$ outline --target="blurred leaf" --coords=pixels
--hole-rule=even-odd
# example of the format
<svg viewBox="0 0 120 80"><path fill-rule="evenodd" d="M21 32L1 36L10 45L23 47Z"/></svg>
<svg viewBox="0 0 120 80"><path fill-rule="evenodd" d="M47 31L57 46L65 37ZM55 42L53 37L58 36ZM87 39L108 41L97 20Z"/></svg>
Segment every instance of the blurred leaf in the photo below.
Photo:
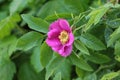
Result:
<svg viewBox="0 0 120 80"><path fill-rule="evenodd" d="M10 34L12 30L16 25L17 24L15 23L20 21L20 19L19 15L15 14L16 15L10 16L0 21L0 39L4 38L6 36L10 35Z"/></svg>
<svg viewBox="0 0 120 80"><path fill-rule="evenodd" d="M89 55L84 55L87 60L88 58L88 60L97 64L101 64L109 62L111 60L108 56L98 53L92 52L94 53L92 53Z"/></svg>
<svg viewBox="0 0 120 80"><path fill-rule="evenodd" d="M49 20L47 21L51 20L55 20L59 18L71 18L71 14L69 13L61 13L57 14L58 13L51 15L50 15L45 18L45 20Z"/></svg>
<svg viewBox="0 0 120 80"><path fill-rule="evenodd" d="M120 62L120 55L116 55L115 58L116 60Z"/></svg>
<svg viewBox="0 0 120 80"><path fill-rule="evenodd" d="M20 12L26 7L28 0L13 0L11 3L9 8L10 12L11 15L17 12Z"/></svg>
<svg viewBox="0 0 120 80"><path fill-rule="evenodd" d="M46 16L55 14L55 12L58 13L70 13L79 14L79 13L84 11L86 9L87 5L86 6L85 1L79 0L74 1L72 0L53 0L48 2L43 6L42 7L39 12L38 15L39 16L42 18L45 18Z"/></svg>
<svg viewBox="0 0 120 80"><path fill-rule="evenodd" d="M41 72L39 71L43 70L43 66L41 65L40 58L40 46L36 46L38 47L35 47L31 56L31 63L33 66L36 72Z"/></svg>
<svg viewBox="0 0 120 80"><path fill-rule="evenodd" d="M46 67L50 60L52 59L53 53L52 49L45 43L47 42L45 42L41 45L40 52L40 61L43 67Z"/></svg>
<svg viewBox="0 0 120 80"><path fill-rule="evenodd" d="M0 80L13 80L13 77L16 71L14 63L9 60L4 59L0 57Z"/></svg>
<svg viewBox="0 0 120 80"><path fill-rule="evenodd" d="M25 34L20 38L18 40L17 45L17 49L26 51L36 46L39 42L43 36L42 34L32 31L30 32L29 32Z"/></svg>
<svg viewBox="0 0 120 80"><path fill-rule="evenodd" d="M114 54L116 55L120 55L120 40L118 40L115 44L115 50Z"/></svg>
<svg viewBox="0 0 120 80"><path fill-rule="evenodd" d="M89 52L85 45L80 41L78 40L77 39L74 43L75 47L83 53L89 55Z"/></svg>
<svg viewBox="0 0 120 80"><path fill-rule="evenodd" d="M71 73L70 75L71 71L71 65L67 59L65 59L64 62L63 61L61 65L59 65L59 67L55 70L55 74L59 73L60 71L61 73L61 79L64 80L70 80L71 78ZM49 66L48 65L48 67L49 67Z"/></svg>
<svg viewBox="0 0 120 80"><path fill-rule="evenodd" d="M97 80L97 78L96 74L92 73L94 74L90 74L85 77L84 80Z"/></svg>
<svg viewBox="0 0 120 80"><path fill-rule="evenodd" d="M23 19L28 25L28 27L32 29L40 32L47 33L48 31L49 23L44 20L40 19L42 18L37 18L27 14L22 14L24 15L21 15Z"/></svg>
<svg viewBox="0 0 120 80"><path fill-rule="evenodd" d="M106 74L99 80L111 80L118 76L119 76L120 72L119 71L117 72L111 72L107 74Z"/></svg>
<svg viewBox="0 0 120 80"><path fill-rule="evenodd" d="M118 39L120 38L119 34L120 36L120 27L118 27L110 36L110 38L107 45L109 47L114 44L117 40Z"/></svg>
<svg viewBox="0 0 120 80"><path fill-rule="evenodd" d="M78 77L83 78L85 75L85 71L77 67L76 68L76 72L78 76Z"/></svg>
<svg viewBox="0 0 120 80"><path fill-rule="evenodd" d="M100 20L103 16L108 10L110 8L110 4L104 4L106 5L102 6L97 9L92 9L94 10L90 13L89 13L87 17L89 17L90 18L87 24L86 25L85 29L83 30L86 31L94 24L95 26Z"/></svg>
<svg viewBox="0 0 120 80"><path fill-rule="evenodd" d="M45 80L48 80L51 75L55 72L55 70L59 68L65 60L65 58L58 56L54 58L53 59L47 67L47 70Z"/></svg>
<svg viewBox="0 0 120 80"><path fill-rule="evenodd" d="M61 80L61 73L59 73L61 72L57 73L53 79L54 80Z"/></svg>
<svg viewBox="0 0 120 80"><path fill-rule="evenodd" d="M0 41L0 55L5 58L8 59L16 49L17 38L16 37L11 35L11 36L5 38L1 40Z"/></svg>
<svg viewBox="0 0 120 80"><path fill-rule="evenodd" d="M22 64L19 69L18 76L18 80L44 80L44 74L46 73L36 73L32 67L28 62L26 62Z"/></svg>
<svg viewBox="0 0 120 80"><path fill-rule="evenodd" d="M80 37L81 42L85 44L88 48L95 50L105 50L106 48L104 44L98 39L94 36L90 34L86 33L84 35L83 33Z"/></svg>
<svg viewBox="0 0 120 80"><path fill-rule="evenodd" d="M73 53L69 56L71 61L72 61L73 65L75 65L81 69L85 70L86 71L93 71L93 70L87 62L81 58L75 55L75 53Z"/></svg>
<svg viewBox="0 0 120 80"><path fill-rule="evenodd" d="M107 21L107 23L106 24L112 28L118 28L120 24L120 18L116 18L118 19Z"/></svg>

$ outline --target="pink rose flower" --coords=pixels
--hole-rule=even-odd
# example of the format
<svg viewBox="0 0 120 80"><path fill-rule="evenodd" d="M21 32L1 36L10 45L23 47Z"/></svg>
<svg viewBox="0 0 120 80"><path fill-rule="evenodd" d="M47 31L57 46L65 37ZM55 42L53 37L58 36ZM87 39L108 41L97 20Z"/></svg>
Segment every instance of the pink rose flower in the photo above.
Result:
<svg viewBox="0 0 120 80"><path fill-rule="evenodd" d="M74 41L74 34L73 36L72 31L68 22L64 19L58 19L58 20L52 23L51 24L49 28L49 31L47 35L48 36L46 40L46 42L52 49L53 50L58 53L62 56L65 57L70 55L72 51L72 45Z"/></svg>

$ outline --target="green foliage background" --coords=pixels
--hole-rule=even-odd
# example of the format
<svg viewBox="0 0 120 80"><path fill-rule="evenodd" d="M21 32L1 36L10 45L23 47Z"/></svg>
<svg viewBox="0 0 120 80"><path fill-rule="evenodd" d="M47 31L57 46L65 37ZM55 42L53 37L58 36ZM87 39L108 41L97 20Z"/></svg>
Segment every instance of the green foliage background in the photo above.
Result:
<svg viewBox="0 0 120 80"><path fill-rule="evenodd" d="M120 80L120 23L120 0L0 0L0 57L0 80ZM74 33L75 39L73 46L73 50L71 55L65 58L52 51L50 47L45 43L46 35L48 31L49 24L59 18L63 18L69 21Z"/></svg>

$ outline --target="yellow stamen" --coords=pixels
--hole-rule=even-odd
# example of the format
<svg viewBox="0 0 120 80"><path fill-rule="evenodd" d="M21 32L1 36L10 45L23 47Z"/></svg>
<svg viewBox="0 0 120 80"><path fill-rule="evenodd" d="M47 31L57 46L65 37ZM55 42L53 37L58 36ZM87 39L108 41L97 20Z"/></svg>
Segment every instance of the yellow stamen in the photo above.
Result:
<svg viewBox="0 0 120 80"><path fill-rule="evenodd" d="M69 37L68 33L66 32L68 31L63 30L60 34L58 38L59 38L61 43L64 44L68 41Z"/></svg>

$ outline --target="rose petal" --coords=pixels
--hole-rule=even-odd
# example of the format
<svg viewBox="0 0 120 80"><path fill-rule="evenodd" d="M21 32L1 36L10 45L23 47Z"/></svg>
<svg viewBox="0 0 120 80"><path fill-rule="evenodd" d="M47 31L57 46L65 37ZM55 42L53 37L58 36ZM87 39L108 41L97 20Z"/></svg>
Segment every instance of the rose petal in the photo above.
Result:
<svg viewBox="0 0 120 80"><path fill-rule="evenodd" d="M67 31L70 32L71 30L68 22L64 19L59 19L59 24L62 29Z"/></svg>
<svg viewBox="0 0 120 80"><path fill-rule="evenodd" d="M48 38L58 38L58 37L60 33L57 29L52 29L54 30L50 30L47 35L48 35Z"/></svg>
<svg viewBox="0 0 120 80"><path fill-rule="evenodd" d="M53 38L55 39L51 39L47 38L46 41L47 44L51 47L56 47L62 44L60 42L59 39Z"/></svg>
<svg viewBox="0 0 120 80"><path fill-rule="evenodd" d="M49 30L57 29L57 30L61 31L62 30L59 24L58 20L50 24Z"/></svg>
<svg viewBox="0 0 120 80"><path fill-rule="evenodd" d="M73 36L72 31L69 35L69 40L66 45L68 46L73 44L74 40L74 34Z"/></svg>
<svg viewBox="0 0 120 80"><path fill-rule="evenodd" d="M61 45L54 47L52 47L52 50L56 51L54 52L59 52L59 50L63 47L62 44Z"/></svg>
<svg viewBox="0 0 120 80"><path fill-rule="evenodd" d="M64 46L60 51L59 49L59 54L64 57L69 56L71 54L72 50L72 45L68 46Z"/></svg>

